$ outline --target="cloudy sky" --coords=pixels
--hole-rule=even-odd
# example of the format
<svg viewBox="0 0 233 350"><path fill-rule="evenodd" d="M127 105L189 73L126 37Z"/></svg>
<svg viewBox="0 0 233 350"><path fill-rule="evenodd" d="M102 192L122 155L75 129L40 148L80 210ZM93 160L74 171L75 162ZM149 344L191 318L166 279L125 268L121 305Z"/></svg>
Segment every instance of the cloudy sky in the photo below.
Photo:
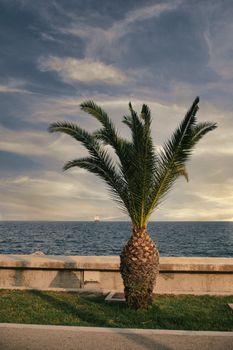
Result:
<svg viewBox="0 0 233 350"><path fill-rule="evenodd" d="M188 166L190 181L179 180L163 206L151 216L153 220L233 220L233 168L232 164L233 148L233 4L232 0L172 0L168 1L144 0L119 0L115 1L99 0L43 0L39 1L21 0L0 0L0 207L0 220L93 220L95 214L106 220L124 220L125 217L110 199L103 183L92 175L78 169L62 172L64 163L85 153L84 149L67 135L47 134L48 123L60 120L67 120L78 123L83 127L93 130L99 125L89 116L79 111L79 105L82 100L92 99L102 106L114 120L119 130L124 134L121 118L127 111L128 101L132 101L133 107L139 111L143 101L149 105L153 114L153 135L156 146L163 143L181 119L196 96L200 95L199 121L210 120L218 123L218 128L199 143Z"/></svg>

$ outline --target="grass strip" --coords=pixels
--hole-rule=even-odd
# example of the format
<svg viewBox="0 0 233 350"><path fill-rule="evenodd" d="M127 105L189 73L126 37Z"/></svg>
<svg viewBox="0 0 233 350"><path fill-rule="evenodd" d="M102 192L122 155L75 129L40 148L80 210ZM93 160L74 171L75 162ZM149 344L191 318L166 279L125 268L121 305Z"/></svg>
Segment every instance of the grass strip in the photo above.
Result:
<svg viewBox="0 0 233 350"><path fill-rule="evenodd" d="M184 295L180 296L160 295L155 297L153 305L149 311L137 311L129 310L123 302L106 303L103 296L93 296L74 293L56 292L48 292L33 290L22 291L14 290L0 290L0 323L15 323L38 324L83 326L133 328L198 330L219 331L233 331L233 313L227 304L233 302L233 296L202 296Z"/></svg>

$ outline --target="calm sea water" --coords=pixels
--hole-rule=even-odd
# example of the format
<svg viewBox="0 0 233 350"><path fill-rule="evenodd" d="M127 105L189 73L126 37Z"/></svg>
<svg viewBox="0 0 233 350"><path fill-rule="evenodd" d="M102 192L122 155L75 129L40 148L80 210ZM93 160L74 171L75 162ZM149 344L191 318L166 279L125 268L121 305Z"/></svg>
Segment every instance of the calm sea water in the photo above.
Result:
<svg viewBox="0 0 233 350"><path fill-rule="evenodd" d="M49 255L119 255L123 246L130 236L131 230L131 226L129 222L30 222L0 222L0 254L30 254L39 250ZM233 222L151 222L149 225L149 231L153 239L159 247L160 254L164 256L201 256L224 257L233 257Z"/></svg>

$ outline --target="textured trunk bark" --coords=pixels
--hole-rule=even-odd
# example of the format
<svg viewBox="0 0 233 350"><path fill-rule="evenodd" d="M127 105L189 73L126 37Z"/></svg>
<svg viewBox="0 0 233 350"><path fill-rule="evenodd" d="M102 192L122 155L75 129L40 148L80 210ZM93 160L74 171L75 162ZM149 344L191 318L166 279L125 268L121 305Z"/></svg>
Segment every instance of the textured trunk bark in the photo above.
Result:
<svg viewBox="0 0 233 350"><path fill-rule="evenodd" d="M121 275L124 283L124 291L127 304L131 309L147 309L152 303L152 294L159 268L159 252L149 235L146 229L134 229L131 237L122 251L120 258L121 259L120 268Z"/></svg>

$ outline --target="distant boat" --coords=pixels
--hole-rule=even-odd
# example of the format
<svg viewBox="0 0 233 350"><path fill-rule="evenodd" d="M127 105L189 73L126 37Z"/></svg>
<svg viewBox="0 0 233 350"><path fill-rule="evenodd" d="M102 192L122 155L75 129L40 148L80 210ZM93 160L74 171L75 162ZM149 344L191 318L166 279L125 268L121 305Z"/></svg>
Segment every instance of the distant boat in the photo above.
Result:
<svg viewBox="0 0 233 350"><path fill-rule="evenodd" d="M94 220L95 222L99 222L100 220L99 216L95 216Z"/></svg>

